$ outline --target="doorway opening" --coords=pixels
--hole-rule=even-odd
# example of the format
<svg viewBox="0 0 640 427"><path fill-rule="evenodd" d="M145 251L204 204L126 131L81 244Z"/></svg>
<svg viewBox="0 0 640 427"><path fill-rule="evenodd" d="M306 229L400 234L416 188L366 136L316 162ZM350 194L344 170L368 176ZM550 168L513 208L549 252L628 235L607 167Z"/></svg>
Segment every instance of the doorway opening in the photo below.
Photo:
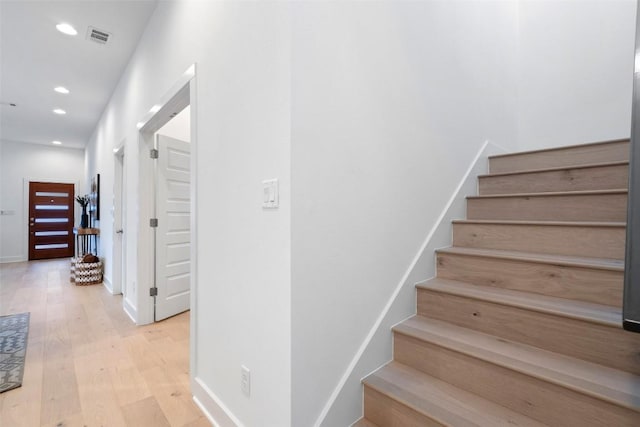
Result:
<svg viewBox="0 0 640 427"><path fill-rule="evenodd" d="M33 260L67 257L72 257L74 253L73 225L74 221L74 184L29 181L29 201L28 210L29 214L28 259Z"/></svg>
<svg viewBox="0 0 640 427"><path fill-rule="evenodd" d="M126 180L124 163L125 161L125 144L124 141L118 148L114 149L114 178L113 221L113 262L112 273L113 277L110 292L115 295L122 293L124 301L126 299L126 286L122 285L126 282L126 249L124 233L126 217L126 205L125 190L127 185Z"/></svg>
<svg viewBox="0 0 640 427"><path fill-rule="evenodd" d="M163 99L155 105L139 124L139 142L138 163L139 197L137 245L137 318L137 324L152 323L191 309L191 327L195 325L194 307L195 293L195 252L190 249L195 246L196 231L195 226L195 143L195 111L192 105L192 98L195 94L195 66L191 66Z"/></svg>

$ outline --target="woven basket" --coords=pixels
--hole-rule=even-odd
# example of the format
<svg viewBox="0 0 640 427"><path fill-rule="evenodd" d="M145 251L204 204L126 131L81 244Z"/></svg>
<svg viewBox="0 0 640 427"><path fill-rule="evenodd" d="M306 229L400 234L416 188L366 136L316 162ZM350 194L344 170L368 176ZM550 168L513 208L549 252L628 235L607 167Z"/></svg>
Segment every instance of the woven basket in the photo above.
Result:
<svg viewBox="0 0 640 427"><path fill-rule="evenodd" d="M71 281L75 283L78 286L92 285L102 283L102 275L103 265L102 261L91 263L82 262L82 258L77 258L72 259L72 276ZM73 261L75 259L75 264Z"/></svg>
<svg viewBox="0 0 640 427"><path fill-rule="evenodd" d="M82 257L72 257L70 260L70 282L73 283L75 282L75 276L76 264L82 260Z"/></svg>

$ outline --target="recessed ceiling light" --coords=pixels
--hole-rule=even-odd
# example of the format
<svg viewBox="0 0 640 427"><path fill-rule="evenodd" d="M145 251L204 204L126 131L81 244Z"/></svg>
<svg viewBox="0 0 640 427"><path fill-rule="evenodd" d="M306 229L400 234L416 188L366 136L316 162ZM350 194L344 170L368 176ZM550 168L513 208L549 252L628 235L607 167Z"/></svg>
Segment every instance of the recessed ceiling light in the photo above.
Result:
<svg viewBox="0 0 640 427"><path fill-rule="evenodd" d="M152 106L150 110L149 111L150 113L154 113L158 112L161 108L161 105L155 104L157 105Z"/></svg>
<svg viewBox="0 0 640 427"><path fill-rule="evenodd" d="M69 94L69 90L66 88L61 86L57 86L59 87L54 88L54 92L55 91L62 94Z"/></svg>
<svg viewBox="0 0 640 427"><path fill-rule="evenodd" d="M52 111L56 114L62 115L66 114L66 111L59 108L55 109Z"/></svg>
<svg viewBox="0 0 640 427"><path fill-rule="evenodd" d="M56 29L61 32L65 34L73 36L77 35L77 32L74 27L69 24L65 23L61 23L57 25L56 24Z"/></svg>
<svg viewBox="0 0 640 427"><path fill-rule="evenodd" d="M139 122L136 124L136 128L139 129L141 129L144 125L144 123L143 122Z"/></svg>
<svg viewBox="0 0 640 427"><path fill-rule="evenodd" d="M62 143L61 141L55 140L51 142L53 143L51 144L57 145L61 145Z"/></svg>

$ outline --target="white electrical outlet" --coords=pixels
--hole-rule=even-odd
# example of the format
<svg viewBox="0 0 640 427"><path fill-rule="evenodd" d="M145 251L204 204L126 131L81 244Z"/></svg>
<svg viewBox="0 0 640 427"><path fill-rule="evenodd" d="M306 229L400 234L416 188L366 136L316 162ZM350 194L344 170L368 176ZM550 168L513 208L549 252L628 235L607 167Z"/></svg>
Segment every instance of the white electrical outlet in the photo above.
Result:
<svg viewBox="0 0 640 427"><path fill-rule="evenodd" d="M244 394L248 397L250 397L251 386L251 382L250 371L246 366L242 365L241 368L241 389L243 393Z"/></svg>

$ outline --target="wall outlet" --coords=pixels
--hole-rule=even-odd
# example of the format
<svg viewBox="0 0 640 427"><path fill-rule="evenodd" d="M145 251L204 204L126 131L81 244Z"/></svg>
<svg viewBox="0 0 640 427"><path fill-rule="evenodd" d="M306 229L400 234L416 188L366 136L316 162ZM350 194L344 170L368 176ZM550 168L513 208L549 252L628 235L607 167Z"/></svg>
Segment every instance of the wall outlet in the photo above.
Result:
<svg viewBox="0 0 640 427"><path fill-rule="evenodd" d="M251 382L250 371L246 366L242 365L241 368L241 389L243 393L244 394L248 397L250 397L251 386Z"/></svg>

